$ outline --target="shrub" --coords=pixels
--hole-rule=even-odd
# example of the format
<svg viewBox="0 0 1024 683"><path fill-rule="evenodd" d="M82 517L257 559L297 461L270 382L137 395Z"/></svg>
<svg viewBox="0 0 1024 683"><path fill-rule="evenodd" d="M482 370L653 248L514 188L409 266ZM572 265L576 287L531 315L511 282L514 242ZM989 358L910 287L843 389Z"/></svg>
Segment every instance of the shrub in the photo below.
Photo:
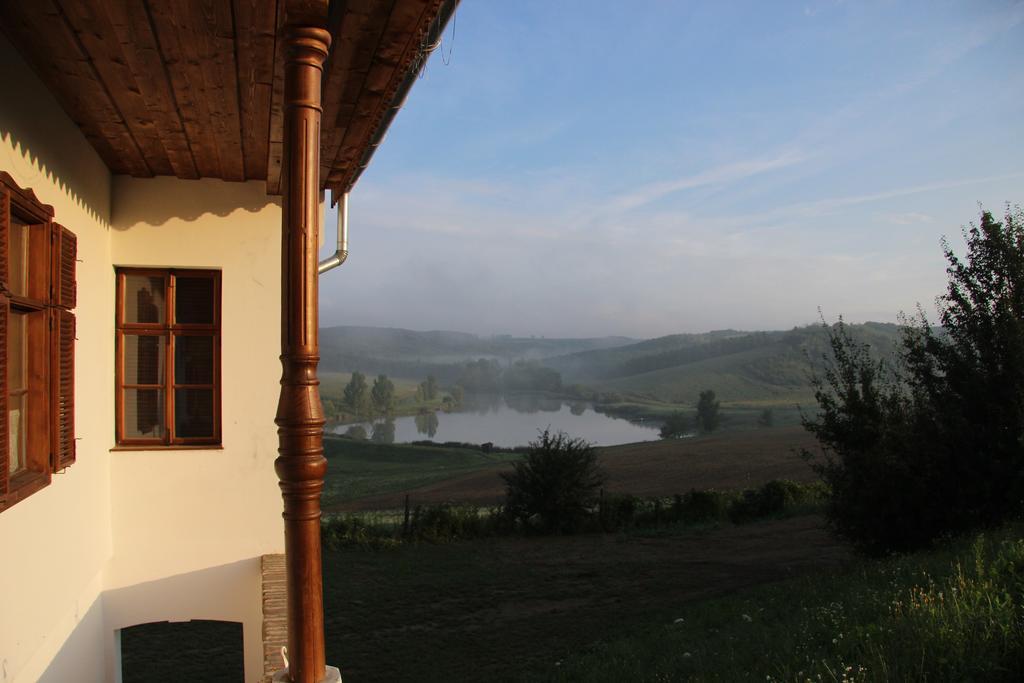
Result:
<svg viewBox="0 0 1024 683"><path fill-rule="evenodd" d="M728 496L722 492L711 490L691 490L678 501L678 510L679 520L685 523L700 523L714 521L724 518L728 505Z"/></svg>
<svg viewBox="0 0 1024 683"><path fill-rule="evenodd" d="M832 528L868 554L915 549L947 534L997 523L1024 510L1024 215L1019 208L1001 223L983 211L980 224L964 231L968 253L963 261L944 243L949 282L946 294L937 300L941 330L932 329L923 313L904 323L898 356L894 362L874 358L866 345L853 342L842 323L828 330L833 355L823 374L813 380L821 414L802 421L822 444L823 457L811 456L818 472L833 493L826 513Z"/></svg>
<svg viewBox="0 0 1024 683"><path fill-rule="evenodd" d="M524 459L513 463L513 472L500 474L506 485L506 512L522 524L531 525L531 518L541 530L552 533L577 531L595 505L606 476L598 464L596 450L584 440L570 437L562 432L551 434L549 430L543 430L536 441L532 442Z"/></svg>
<svg viewBox="0 0 1024 683"><path fill-rule="evenodd" d="M475 538L488 535L488 515L481 516L480 511L476 506L447 503L428 506L417 506L413 512L408 532L412 538L434 543L447 542L458 539Z"/></svg>
<svg viewBox="0 0 1024 683"><path fill-rule="evenodd" d="M691 427L692 422L682 411L677 411L670 414L666 419L660 430L660 437L664 439L679 437L683 436L688 432Z"/></svg>

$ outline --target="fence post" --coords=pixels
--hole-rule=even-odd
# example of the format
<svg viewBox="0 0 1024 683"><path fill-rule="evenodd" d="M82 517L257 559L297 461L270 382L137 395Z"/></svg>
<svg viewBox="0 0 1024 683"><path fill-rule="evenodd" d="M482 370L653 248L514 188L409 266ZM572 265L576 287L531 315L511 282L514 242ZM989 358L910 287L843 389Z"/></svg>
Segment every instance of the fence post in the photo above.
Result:
<svg viewBox="0 0 1024 683"><path fill-rule="evenodd" d="M404 511L403 532L403 536L408 536L409 532L410 514L410 498L408 494L406 494L404 500Z"/></svg>

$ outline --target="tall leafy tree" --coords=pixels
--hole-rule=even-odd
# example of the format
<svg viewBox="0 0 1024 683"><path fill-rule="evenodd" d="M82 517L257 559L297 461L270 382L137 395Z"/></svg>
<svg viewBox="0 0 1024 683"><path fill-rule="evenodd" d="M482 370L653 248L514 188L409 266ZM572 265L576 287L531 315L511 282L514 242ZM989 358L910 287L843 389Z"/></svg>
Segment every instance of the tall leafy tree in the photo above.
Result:
<svg viewBox="0 0 1024 683"><path fill-rule="evenodd" d="M369 414L369 388L365 377L361 372L355 371L343 391L343 398L344 402L354 414L363 416Z"/></svg>
<svg viewBox="0 0 1024 683"><path fill-rule="evenodd" d="M384 415L388 415L393 411L395 398L395 388L393 382L385 375L381 374L376 379L370 393L370 397L374 410L378 413Z"/></svg>
<svg viewBox="0 0 1024 683"><path fill-rule="evenodd" d="M903 550L925 545L941 535L999 521L1024 511L1024 215L1018 207L1000 222L984 211L978 224L963 231L968 253L961 259L944 240L948 281L947 292L936 300L941 326L933 329L923 313L905 321L898 358L893 362L873 358L866 345L854 343L842 323L829 330L833 356L824 373L814 381L820 414L803 422L818 439L824 453L815 459L817 469L833 492L828 514L832 527L867 552Z"/></svg>
<svg viewBox="0 0 1024 683"><path fill-rule="evenodd" d="M700 392L697 408L697 423L700 429L705 432L712 432L720 425L720 405L713 390L708 389Z"/></svg>

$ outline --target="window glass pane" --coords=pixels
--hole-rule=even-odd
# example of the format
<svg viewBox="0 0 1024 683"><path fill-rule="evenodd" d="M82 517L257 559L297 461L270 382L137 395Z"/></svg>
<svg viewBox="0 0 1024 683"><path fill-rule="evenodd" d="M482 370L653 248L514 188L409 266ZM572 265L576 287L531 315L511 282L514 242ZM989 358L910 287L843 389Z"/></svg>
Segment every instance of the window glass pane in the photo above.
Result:
<svg viewBox="0 0 1024 683"><path fill-rule="evenodd" d="M8 469L9 474L13 474L25 468L26 460L25 428L26 420L27 394L21 393L16 395L9 396L8 400L9 420L9 446Z"/></svg>
<svg viewBox="0 0 1024 683"><path fill-rule="evenodd" d="M179 323L206 324L214 324L214 280L210 277L192 277L178 275L176 279L176 303L175 320Z"/></svg>
<svg viewBox="0 0 1024 683"><path fill-rule="evenodd" d="M7 349L9 444L8 465L9 473L17 472L25 467L25 455L26 451L25 434L27 399L27 356L28 314L11 310L8 322L8 344Z"/></svg>
<svg viewBox="0 0 1024 683"><path fill-rule="evenodd" d="M213 426L213 390L205 389L176 389L175 394L175 433L177 437L186 438L214 437Z"/></svg>
<svg viewBox="0 0 1024 683"><path fill-rule="evenodd" d="M10 291L16 295L28 296L28 258L29 236L29 225L11 214L10 221L9 246L10 247L9 264Z"/></svg>
<svg viewBox="0 0 1024 683"><path fill-rule="evenodd" d="M164 434L164 414L163 391L155 389L124 389L124 437L129 438L162 438Z"/></svg>
<svg viewBox="0 0 1024 683"><path fill-rule="evenodd" d="M211 336L176 335L175 340L175 352L174 371L176 384L212 384L214 375L213 352L215 339Z"/></svg>
<svg viewBox="0 0 1024 683"><path fill-rule="evenodd" d="M144 335L126 335L124 337L124 384L147 384L160 385L164 384L164 362L166 350L166 338L162 336Z"/></svg>
<svg viewBox="0 0 1024 683"><path fill-rule="evenodd" d="M8 392L13 392L26 389L27 358L26 354L28 346L27 342L28 324L28 314L12 310L9 317L7 358L8 378Z"/></svg>
<svg viewBox="0 0 1024 683"><path fill-rule="evenodd" d="M166 290L164 277L147 275L127 274L125 280L124 320L129 323L163 323L165 319L165 296Z"/></svg>

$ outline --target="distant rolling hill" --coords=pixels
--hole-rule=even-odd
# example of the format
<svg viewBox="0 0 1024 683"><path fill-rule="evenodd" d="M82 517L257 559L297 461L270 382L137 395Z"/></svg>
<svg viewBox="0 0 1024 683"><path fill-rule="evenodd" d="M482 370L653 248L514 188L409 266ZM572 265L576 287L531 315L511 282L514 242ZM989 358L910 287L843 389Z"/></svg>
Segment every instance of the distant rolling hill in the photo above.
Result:
<svg viewBox="0 0 1024 683"><path fill-rule="evenodd" d="M827 333L821 325L787 331L753 332L721 331L695 335L674 335L606 350L592 350L546 359L544 363L562 373L564 384L579 383L600 391L645 395L662 401L694 403L702 389L713 389L720 400L743 402L807 401L811 398L810 376L813 364L820 366L822 356L829 351ZM878 356L891 354L898 335L898 326L879 322L848 326L854 338L869 345Z"/></svg>
<svg viewBox="0 0 1024 683"><path fill-rule="evenodd" d="M320 331L321 367L326 372L384 373L393 377L421 379L432 373L444 386L457 381L464 362L481 358L497 359L503 366L520 359L534 359L560 372L564 385L580 384L600 392L649 397L659 401L694 404L701 390L712 389L721 401L754 403L810 403L812 396L809 380L812 363L819 364L829 349L826 331L820 324L783 331L748 331L724 330L698 334L677 334L641 341L624 337L565 339L505 336L485 337L455 331L413 331L408 329L344 326L326 328ZM881 322L847 326L855 339L870 344L875 355L891 354L898 336L898 326Z"/></svg>
<svg viewBox="0 0 1024 683"><path fill-rule="evenodd" d="M583 351L605 349L636 343L636 339L621 337L567 339L501 336L485 337L454 331L416 331L398 328L338 326L320 329L321 369L330 372L384 373L396 377L420 378L432 373L443 383L456 381L462 363L480 358L496 359L505 364L521 359L542 360L552 356L572 354Z"/></svg>

